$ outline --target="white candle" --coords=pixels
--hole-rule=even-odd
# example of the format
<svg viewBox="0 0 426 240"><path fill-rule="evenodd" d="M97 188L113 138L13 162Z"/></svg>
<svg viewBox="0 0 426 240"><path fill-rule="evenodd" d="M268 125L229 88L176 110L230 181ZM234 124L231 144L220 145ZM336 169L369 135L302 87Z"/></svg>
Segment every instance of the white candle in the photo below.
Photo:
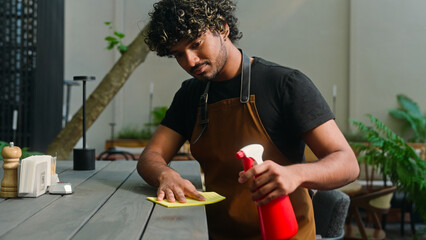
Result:
<svg viewBox="0 0 426 240"><path fill-rule="evenodd" d="M14 110L13 115L13 123L12 128L13 130L17 130L17 125L18 111L16 110Z"/></svg>
<svg viewBox="0 0 426 240"><path fill-rule="evenodd" d="M333 97L336 97L337 95L337 86L335 85L333 85Z"/></svg>
<svg viewBox="0 0 426 240"><path fill-rule="evenodd" d="M152 81L150 84L150 94L153 94L154 90L154 84Z"/></svg>

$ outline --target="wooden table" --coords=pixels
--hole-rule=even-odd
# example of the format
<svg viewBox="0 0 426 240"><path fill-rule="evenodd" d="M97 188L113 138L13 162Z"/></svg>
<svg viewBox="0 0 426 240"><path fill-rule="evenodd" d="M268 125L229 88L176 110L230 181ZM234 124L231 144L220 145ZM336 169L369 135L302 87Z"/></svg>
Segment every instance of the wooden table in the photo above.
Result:
<svg viewBox="0 0 426 240"><path fill-rule="evenodd" d="M96 170L90 171L72 171L73 165L72 161L58 161L57 168L60 181L72 183L74 193L70 195L52 195L47 193L37 198L14 198L6 199L0 198L0 239L208 239L207 222L204 206L199 206L179 208L167 208L148 201L146 196L156 196L156 189L148 185L138 174L136 170L136 161L122 161L96 161ZM197 188L201 189L200 167L196 161L173 161L171 166L194 184ZM1 167L0 176L4 175Z"/></svg>

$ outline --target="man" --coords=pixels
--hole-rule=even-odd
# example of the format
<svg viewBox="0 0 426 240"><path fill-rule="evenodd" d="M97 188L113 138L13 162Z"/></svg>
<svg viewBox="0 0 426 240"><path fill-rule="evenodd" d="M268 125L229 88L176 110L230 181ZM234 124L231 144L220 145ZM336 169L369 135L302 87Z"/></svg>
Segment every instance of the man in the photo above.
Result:
<svg viewBox="0 0 426 240"><path fill-rule="evenodd" d="M226 196L226 200L206 207L210 238L215 239L261 239L256 205L263 205L282 195L289 195L298 221L299 231L293 239L316 239L312 205L307 189L333 189L349 183L357 177L359 170L355 156L336 124L333 115L321 95L311 81L299 71L277 65L257 57L249 58L233 44L241 37L234 14L235 4L230 0L162 0L154 5L154 10L150 13L151 22L146 41L150 48L160 56L174 57L180 66L194 78L184 82L176 94L165 118L139 159L138 172L150 184L158 187L157 199L185 202L185 196L200 200L204 200L191 183L184 179L167 164L186 140L191 141L191 152L204 170L206 189ZM263 156L266 161L244 173L241 161L235 158L235 154L240 148L253 143L262 144L265 149ZM315 162L305 163L303 155L305 142L320 160Z"/></svg>

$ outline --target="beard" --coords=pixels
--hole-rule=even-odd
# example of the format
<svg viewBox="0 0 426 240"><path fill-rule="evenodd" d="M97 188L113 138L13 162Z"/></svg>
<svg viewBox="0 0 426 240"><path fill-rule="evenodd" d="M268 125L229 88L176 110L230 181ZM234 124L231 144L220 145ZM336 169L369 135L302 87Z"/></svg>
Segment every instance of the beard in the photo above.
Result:
<svg viewBox="0 0 426 240"><path fill-rule="evenodd" d="M212 70L210 71L212 72L203 72L203 73L199 75L195 74L190 74L192 75L196 78L202 81L207 81L214 80L222 71L227 62L228 58L228 55L226 47L222 40L221 39L221 43L218 55L213 63L209 60L203 61L204 62L198 64L191 69L191 73L196 69L201 66L204 65L210 66Z"/></svg>

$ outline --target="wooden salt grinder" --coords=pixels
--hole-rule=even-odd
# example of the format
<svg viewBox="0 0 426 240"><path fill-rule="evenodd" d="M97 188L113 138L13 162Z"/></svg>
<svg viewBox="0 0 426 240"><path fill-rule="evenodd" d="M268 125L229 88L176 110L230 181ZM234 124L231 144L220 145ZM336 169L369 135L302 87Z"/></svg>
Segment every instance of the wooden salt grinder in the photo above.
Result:
<svg viewBox="0 0 426 240"><path fill-rule="evenodd" d="M1 186L0 197L5 198L12 198L18 196L18 191L17 186L18 184L17 173L19 162L22 152L20 148L15 146L12 141L9 146L5 146L1 152L2 157L4 162L3 164L4 174L3 178L1 182Z"/></svg>

